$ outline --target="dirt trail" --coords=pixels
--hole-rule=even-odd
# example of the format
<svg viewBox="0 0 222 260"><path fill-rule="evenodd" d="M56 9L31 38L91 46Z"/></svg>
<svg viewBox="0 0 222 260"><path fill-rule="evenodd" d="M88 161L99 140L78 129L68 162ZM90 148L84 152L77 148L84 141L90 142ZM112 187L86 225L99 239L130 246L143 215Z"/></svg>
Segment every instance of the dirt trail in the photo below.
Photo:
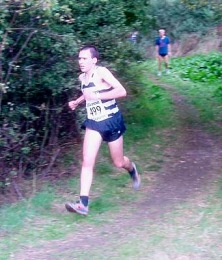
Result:
<svg viewBox="0 0 222 260"><path fill-rule="evenodd" d="M160 85L171 93L177 112L180 125L179 129L172 129L177 137L176 141L167 151L167 159L163 166L160 173L156 177L155 182L149 190L142 189L144 199L137 204L135 210L135 205L128 205L127 210L110 217L109 223L94 228L89 224L84 223L83 227L84 232L75 233L73 237L69 235L66 239L44 243L40 248L25 248L17 255L10 259L26 260L35 259L47 260L58 259L54 256L64 251L68 254L69 250L74 246L83 250L86 248L89 250L96 245L111 246L115 243L117 237L119 242L124 237L131 232L134 225L138 223L138 218L142 224L143 219L160 220L164 213L168 212L181 203L201 193L207 186L212 179L216 178L219 171L222 167L222 163L220 159L222 156L222 141L206 132L200 122L197 111L193 107L184 97L179 95L173 87L162 84L155 77L153 80L156 84ZM72 257L64 259L76 259Z"/></svg>
<svg viewBox="0 0 222 260"><path fill-rule="evenodd" d="M221 159L222 155L222 140L204 131L204 127L200 122L199 116L197 110L182 96L171 86L164 84L160 84L157 79L153 79L154 82L170 92L174 102L180 124L179 129L176 129L177 142L174 146L169 148L169 153L170 159L163 167L156 186L149 195L146 204L148 208L152 208L153 216L156 217L158 213L163 213L167 208L180 203L200 192L204 190L210 180L217 177L219 169L221 169L222 165ZM154 205L158 205L155 208Z"/></svg>

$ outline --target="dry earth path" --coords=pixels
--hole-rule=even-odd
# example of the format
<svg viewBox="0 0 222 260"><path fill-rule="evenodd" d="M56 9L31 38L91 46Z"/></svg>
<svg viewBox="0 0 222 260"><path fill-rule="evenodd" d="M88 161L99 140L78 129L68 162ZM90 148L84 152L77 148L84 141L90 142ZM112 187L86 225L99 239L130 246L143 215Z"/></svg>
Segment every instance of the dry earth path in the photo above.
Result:
<svg viewBox="0 0 222 260"><path fill-rule="evenodd" d="M213 179L218 177L219 170L222 168L222 140L205 131L199 119L198 113L192 105L171 86L163 84L158 79L153 78L154 83L164 88L171 93L175 106L180 126L172 129L172 132L176 135L175 142L167 148L166 155L166 159L159 173L155 175L155 180L149 188L144 187L141 191L143 194L143 199L126 207L120 212L111 214L108 221L98 227L95 227L88 223L81 223L82 227L81 232L75 232L75 234L69 235L64 239L43 243L38 247L25 247L17 255L13 255L11 259L22 260L48 260L61 259L55 257L62 252L66 252L62 259L66 260L78 259L73 256L73 247L77 250L90 250L100 246L114 248L129 234L132 233L136 226L143 226L143 221L152 220L161 221L165 213L169 212L182 203L204 192ZM118 258L113 251L112 259L118 259ZM109 259L105 254L103 259Z"/></svg>

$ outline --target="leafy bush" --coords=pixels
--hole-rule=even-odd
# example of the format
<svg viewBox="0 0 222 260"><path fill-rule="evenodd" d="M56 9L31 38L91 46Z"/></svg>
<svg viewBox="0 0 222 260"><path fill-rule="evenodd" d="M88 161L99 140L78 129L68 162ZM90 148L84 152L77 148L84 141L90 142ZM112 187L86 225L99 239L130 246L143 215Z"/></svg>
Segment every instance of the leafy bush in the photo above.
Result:
<svg viewBox="0 0 222 260"><path fill-rule="evenodd" d="M180 39L184 34L189 33L195 32L201 34L206 33L209 28L217 24L221 21L221 5L214 3L213 5L205 4L197 4L202 1L190 1L194 4L192 6L183 2L187 1L172 1L168 0L162 1L157 1L153 0L151 6L149 10L150 14L155 14L155 18L153 21L153 27L157 29L161 28L165 28L170 36L172 40L176 39L176 40Z"/></svg>
<svg viewBox="0 0 222 260"><path fill-rule="evenodd" d="M172 64L173 70L180 74L180 75L183 79L188 80L203 82L210 82L217 81L222 79L222 54L220 53L212 53L208 55L199 55L187 57L186 58L182 57L172 61Z"/></svg>
<svg viewBox="0 0 222 260"><path fill-rule="evenodd" d="M221 103L222 101L222 86L220 86L215 90L214 95L216 97L220 100Z"/></svg>

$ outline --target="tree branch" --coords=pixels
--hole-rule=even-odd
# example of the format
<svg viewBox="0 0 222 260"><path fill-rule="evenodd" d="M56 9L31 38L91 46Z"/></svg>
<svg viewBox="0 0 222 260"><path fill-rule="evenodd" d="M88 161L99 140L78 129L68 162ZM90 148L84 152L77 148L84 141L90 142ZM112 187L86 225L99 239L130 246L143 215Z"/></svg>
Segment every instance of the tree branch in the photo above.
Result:
<svg viewBox="0 0 222 260"><path fill-rule="evenodd" d="M33 31L29 34L27 38L18 52L12 60L9 66L9 68L7 72L6 76L4 80L4 83L8 83L7 82L11 74L14 62L15 64L21 54L23 50L27 45L33 35L33 34L37 32L37 30L36 30L34 31Z"/></svg>

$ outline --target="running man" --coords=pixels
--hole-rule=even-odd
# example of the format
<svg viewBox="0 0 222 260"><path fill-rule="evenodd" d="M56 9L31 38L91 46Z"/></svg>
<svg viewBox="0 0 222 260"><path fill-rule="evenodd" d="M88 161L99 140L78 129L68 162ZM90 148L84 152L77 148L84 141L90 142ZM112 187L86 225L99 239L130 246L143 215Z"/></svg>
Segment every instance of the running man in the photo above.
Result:
<svg viewBox="0 0 222 260"><path fill-rule="evenodd" d="M167 74L169 74L169 56L171 56L171 46L169 38L165 35L165 31L164 29L160 29L159 32L159 37L157 38L155 43L156 47L156 53L158 61L158 76L161 76L161 67L163 61L165 63L166 73Z"/></svg>
<svg viewBox="0 0 222 260"><path fill-rule="evenodd" d="M133 187L136 191L140 186L140 176L137 171L135 164L130 161L128 157L124 156L123 149L123 134L126 130L121 112L120 112L115 99L125 97L127 94L125 89L122 85L107 68L98 66L97 63L99 56L97 49L93 46L86 46L79 50L79 66L82 73L79 77L81 84L82 95L75 100L69 102L69 107L73 110L81 103L86 101L87 118L83 124L82 128L85 129L85 132L83 144L83 157L80 180L80 196L79 201L66 203L65 207L70 212L74 212L83 215L87 215L89 210L89 195L93 177L93 172L98 152L103 140L107 142L113 163L118 168L122 168L129 172L133 185Z"/></svg>

